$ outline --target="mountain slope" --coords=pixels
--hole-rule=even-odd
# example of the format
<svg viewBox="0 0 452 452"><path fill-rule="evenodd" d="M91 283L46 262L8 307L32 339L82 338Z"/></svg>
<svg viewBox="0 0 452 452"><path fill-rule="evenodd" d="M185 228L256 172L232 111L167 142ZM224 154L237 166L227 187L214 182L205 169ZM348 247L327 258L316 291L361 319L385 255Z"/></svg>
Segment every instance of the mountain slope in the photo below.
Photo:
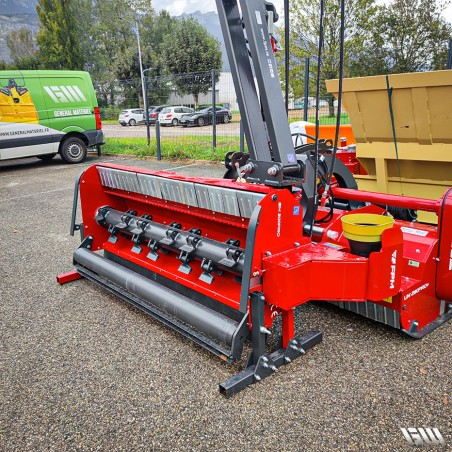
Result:
<svg viewBox="0 0 452 452"><path fill-rule="evenodd" d="M37 0L0 0L0 15L9 15L30 14L36 14L36 8Z"/></svg>

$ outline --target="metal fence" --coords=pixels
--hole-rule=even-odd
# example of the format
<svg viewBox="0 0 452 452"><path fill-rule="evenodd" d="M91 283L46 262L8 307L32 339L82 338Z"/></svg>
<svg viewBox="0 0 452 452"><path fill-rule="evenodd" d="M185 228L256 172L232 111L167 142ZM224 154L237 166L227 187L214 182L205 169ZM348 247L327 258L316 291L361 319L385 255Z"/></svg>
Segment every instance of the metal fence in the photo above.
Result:
<svg viewBox="0 0 452 452"><path fill-rule="evenodd" d="M142 132L136 136L147 137L149 154L171 158L198 158L222 160L226 152L246 149L246 143L243 137L240 114L236 97L231 73L217 73L213 71L198 73L164 76L153 76L150 69L145 72L145 100L143 99L141 79L134 79L118 81L109 89L97 86L97 94L104 118L115 119L122 109L139 108L147 104L149 108L149 126L146 125L146 114L138 125ZM306 118L310 122L315 122L316 100L308 95L303 98L290 100L288 116L289 122L300 121ZM336 124L336 116L331 114L328 100L322 99L319 103L319 115L321 124ZM219 109L216 115L201 113L193 123L183 124L182 114L187 114L187 109L208 108ZM152 107L170 106L176 108L160 111L160 116L155 116Z"/></svg>

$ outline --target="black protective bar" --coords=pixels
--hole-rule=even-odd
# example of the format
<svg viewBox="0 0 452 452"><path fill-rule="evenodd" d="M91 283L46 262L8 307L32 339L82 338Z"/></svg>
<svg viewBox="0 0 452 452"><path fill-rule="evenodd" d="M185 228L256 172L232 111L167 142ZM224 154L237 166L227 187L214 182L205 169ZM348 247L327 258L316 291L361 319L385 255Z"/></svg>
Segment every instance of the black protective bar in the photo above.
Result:
<svg viewBox="0 0 452 452"><path fill-rule="evenodd" d="M83 229L80 224L76 223L78 203L78 199L80 184L81 179L84 174L84 171L82 171L77 178L75 184L73 199L72 211L71 216L70 235L74 237L75 231L79 230L81 235L81 240L83 240Z"/></svg>

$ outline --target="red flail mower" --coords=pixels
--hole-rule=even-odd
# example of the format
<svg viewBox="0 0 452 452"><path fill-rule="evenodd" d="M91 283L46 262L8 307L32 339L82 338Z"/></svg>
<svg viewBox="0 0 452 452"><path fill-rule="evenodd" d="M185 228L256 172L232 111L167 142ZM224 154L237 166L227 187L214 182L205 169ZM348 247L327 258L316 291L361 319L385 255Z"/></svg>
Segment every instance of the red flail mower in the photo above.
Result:
<svg viewBox="0 0 452 452"><path fill-rule="evenodd" d="M322 340L321 332L313 331L301 336L295 335L294 308L313 300L325 300L401 330L411 337L420 338L452 317L452 188L438 201L359 191L352 176L343 163L334 159L334 150L318 140L315 144L294 147L288 125L273 55L269 50L267 20L278 18L271 4L258 0L237 2L216 0L244 124L249 153L228 153L225 162L227 170L224 179L199 178L108 164L96 164L82 173L76 183L71 232L81 230L82 242L73 257L75 271L58 277L60 284L83 276L93 281L229 362L241 358L245 341L250 339L252 349L244 370L221 384L220 391L227 397L272 374ZM266 338L277 316L282 318L281 339L276 350L266 351ZM419 209L434 212L439 216L437 226L415 222L415 212ZM75 223L79 192L81 201L82 223Z"/></svg>

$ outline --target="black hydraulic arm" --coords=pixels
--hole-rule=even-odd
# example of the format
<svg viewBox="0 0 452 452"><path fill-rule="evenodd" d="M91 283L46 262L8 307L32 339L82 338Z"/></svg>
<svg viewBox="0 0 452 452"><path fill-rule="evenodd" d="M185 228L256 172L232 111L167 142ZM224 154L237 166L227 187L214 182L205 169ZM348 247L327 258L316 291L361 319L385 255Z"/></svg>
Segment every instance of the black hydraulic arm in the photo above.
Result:
<svg viewBox="0 0 452 452"><path fill-rule="evenodd" d="M272 160L267 137L267 130L261 114L260 115L261 108L255 84L240 12L238 5L236 0L216 0L217 7L224 39L240 110L245 134L250 156L254 159L265 161L270 161Z"/></svg>
<svg viewBox="0 0 452 452"><path fill-rule="evenodd" d="M262 0L216 0L222 30L229 59L248 146L250 160L247 171L252 172L257 168L256 176L250 178L257 182L270 183L274 177L273 185L280 185L283 174L300 173L300 168L292 141L278 74L267 23L268 9L273 13L272 5ZM261 162L253 165L253 161Z"/></svg>
<svg viewBox="0 0 452 452"><path fill-rule="evenodd" d="M227 51L248 147L249 154L229 153L226 157L227 177L234 177L236 169L240 169L248 182L259 183L277 187L302 183L303 195L304 221L311 222L315 211L316 194L314 188L315 174L310 174L313 160L308 153L296 154L294 148L272 46L268 24L277 19L276 11L272 3L262 0L216 0L217 8Z"/></svg>

